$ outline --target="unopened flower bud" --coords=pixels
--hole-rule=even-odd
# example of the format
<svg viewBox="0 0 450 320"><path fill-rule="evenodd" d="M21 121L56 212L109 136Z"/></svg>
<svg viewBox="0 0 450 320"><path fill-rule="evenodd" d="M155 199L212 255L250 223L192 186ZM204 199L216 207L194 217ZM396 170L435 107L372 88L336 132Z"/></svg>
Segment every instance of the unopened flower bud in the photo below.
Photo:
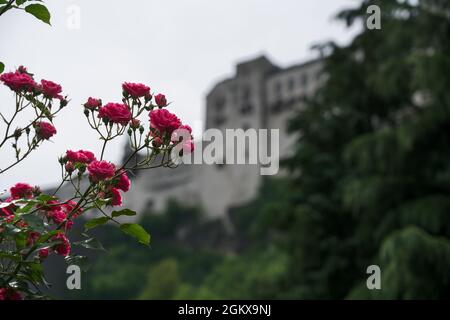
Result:
<svg viewBox="0 0 450 320"><path fill-rule="evenodd" d="M139 128L140 124L140 120L136 118L133 118L130 122L130 126L132 129L136 129Z"/></svg>
<svg viewBox="0 0 450 320"><path fill-rule="evenodd" d="M128 128L127 132L129 136L131 136L133 132L134 131L130 128Z"/></svg>
<svg viewBox="0 0 450 320"><path fill-rule="evenodd" d="M25 129L26 134L29 135L31 129L28 127Z"/></svg>
<svg viewBox="0 0 450 320"><path fill-rule="evenodd" d="M14 131L14 136L16 140L19 139L22 134L22 129L18 128Z"/></svg>
<svg viewBox="0 0 450 320"><path fill-rule="evenodd" d="M158 148L162 145L162 141L161 138L157 137L152 141L152 143L153 147Z"/></svg>
<svg viewBox="0 0 450 320"><path fill-rule="evenodd" d="M79 174L83 174L86 170L86 165L84 164L80 165L78 168Z"/></svg>
<svg viewBox="0 0 450 320"><path fill-rule="evenodd" d="M75 169L74 164L70 161L68 161L65 165L65 169L67 172L67 173L71 174Z"/></svg>
<svg viewBox="0 0 450 320"><path fill-rule="evenodd" d="M65 98L64 98L60 100L60 108L62 108L66 106L67 106L68 102Z"/></svg>
<svg viewBox="0 0 450 320"><path fill-rule="evenodd" d="M34 186L32 190L33 195L36 196L40 195L42 192L39 186Z"/></svg>
<svg viewBox="0 0 450 320"><path fill-rule="evenodd" d="M140 134L143 134L145 129L144 128L143 126L140 126L139 129Z"/></svg>

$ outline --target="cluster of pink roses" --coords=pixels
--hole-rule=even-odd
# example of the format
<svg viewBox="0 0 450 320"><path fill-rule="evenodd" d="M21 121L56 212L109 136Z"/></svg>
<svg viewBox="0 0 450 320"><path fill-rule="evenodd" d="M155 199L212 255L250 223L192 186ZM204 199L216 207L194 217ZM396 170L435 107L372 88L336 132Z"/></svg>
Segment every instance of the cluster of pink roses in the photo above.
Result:
<svg viewBox="0 0 450 320"><path fill-rule="evenodd" d="M61 95L62 91L62 86L52 81L42 79L38 84L33 78L33 74L29 73L25 67L21 66L14 72L8 72L0 75L0 81L18 95L23 95L29 101L36 104L36 97L41 95L43 96L48 107L51 108L51 103L52 99L58 99L60 102L60 108L64 107L68 103L67 98ZM36 133L36 135L39 140L47 140L57 133L55 127L50 123L46 121L36 121L32 123Z"/></svg>
<svg viewBox="0 0 450 320"><path fill-rule="evenodd" d="M25 67L21 66L14 72L10 72L4 73L0 75L0 80L13 91L17 93L32 93L36 96L42 94L46 98L51 99L55 98L61 101L65 101L67 104L66 98L61 95L62 91L62 87L60 85L48 80L42 79L38 84L33 78L33 74L29 73Z"/></svg>
<svg viewBox="0 0 450 320"><path fill-rule="evenodd" d="M164 146L170 146L174 144L181 143L183 152L188 153L193 152L194 146L191 127L183 124L177 116L166 109L168 103L165 95L160 93L155 95L151 93L150 87L140 83L136 83L124 82L122 85L123 99L121 103L115 103L111 102L103 105L101 99L90 97L84 105L86 116L91 112L97 112L97 118L101 118L105 124L116 124L122 126L130 125L129 134L132 135L133 131L139 128L141 135L144 131L138 116L145 110L149 111L150 129L146 140L152 147L157 149ZM184 130L190 138L183 140L180 134L175 131Z"/></svg>
<svg viewBox="0 0 450 320"><path fill-rule="evenodd" d="M99 184L101 181L101 190L98 191L98 197L104 199L110 199L109 204L113 206L120 206L122 203L122 197L120 191L127 192L131 186L131 182L124 170L118 172L115 165L105 160L97 160L93 152L82 150L76 151L68 150L65 156L61 160L64 165L66 171L70 176L77 168L81 174L87 169L90 181L95 184Z"/></svg>
<svg viewBox="0 0 450 320"><path fill-rule="evenodd" d="M81 214L83 210L73 201L59 202L56 200L49 200L45 205L36 207L36 214L46 220L49 225L55 225L60 232L51 238L51 241L56 242L51 247L53 251L62 256L66 256L70 253L71 247L70 243L65 234L73 226L73 220ZM40 189L25 183L18 183L10 188L10 198L6 199L2 204L10 204L0 209L0 220L12 223L15 217L13 212L18 208L12 201L23 199L31 199L40 194ZM23 229L27 234L26 246L32 247L42 234L33 230L24 219L19 219L13 223L19 228ZM39 259L45 259L50 253L49 247L39 249L38 253ZM0 228L0 233L4 231Z"/></svg>

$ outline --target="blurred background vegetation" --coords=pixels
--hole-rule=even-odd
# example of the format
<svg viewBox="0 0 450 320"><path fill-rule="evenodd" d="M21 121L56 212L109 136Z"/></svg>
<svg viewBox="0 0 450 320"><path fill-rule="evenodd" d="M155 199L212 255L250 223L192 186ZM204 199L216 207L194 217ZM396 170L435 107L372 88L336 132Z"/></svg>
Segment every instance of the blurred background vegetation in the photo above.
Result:
<svg viewBox="0 0 450 320"><path fill-rule="evenodd" d="M281 298L294 299L329 298L433 299L450 297L450 7L448 1L420 1L416 4L395 0L361 1L359 7L339 13L339 18L349 25L365 22L367 5L378 4L382 11L382 30L363 29L345 48L329 43L322 45L330 53L325 60L327 80L322 88L306 102L308 106L290 123L290 130L302 133L296 144L294 156L283 163L290 174L283 178L268 179L260 190L259 197L245 206L231 210L228 224L205 219L201 208L186 208L172 201L165 212L157 214L149 212L143 216L141 224L152 233L152 249L141 247L117 233L106 229L97 235L109 251L96 260L92 269L83 277L83 290L67 293L67 298L176 299L248 299ZM366 287L366 267L373 264L380 265L382 274L382 290L369 291Z"/></svg>

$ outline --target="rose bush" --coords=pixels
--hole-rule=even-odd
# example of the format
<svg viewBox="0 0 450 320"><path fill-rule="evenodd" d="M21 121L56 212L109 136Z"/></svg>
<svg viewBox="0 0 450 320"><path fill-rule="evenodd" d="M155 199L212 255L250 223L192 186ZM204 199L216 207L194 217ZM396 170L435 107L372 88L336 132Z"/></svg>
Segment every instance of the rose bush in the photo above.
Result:
<svg viewBox="0 0 450 320"><path fill-rule="evenodd" d="M150 245L150 235L138 224L121 222L121 217L137 215L128 209L112 211L112 207L122 206L123 195L133 187L127 173L135 170L162 167L175 167L172 151L177 145L182 144L183 153L191 151L192 139L173 139L172 134L177 129L191 130L189 126L182 125L177 116L162 108L168 106L165 95L159 93L154 99L149 86L140 83L124 82L122 86L122 101L103 104L101 99L89 97L83 107L89 126L97 132L102 143L101 153L97 155L90 151L68 149L59 159L62 180L58 187L50 193L45 193L37 186L19 182L9 188L9 194L0 194L0 300L14 300L44 298L40 286L48 286L41 263L53 254L64 257L68 264L76 264L85 269L87 257L72 254L72 247L79 246L91 249L103 249L102 245L88 234L90 230L108 222L117 224L121 231L135 238L144 245ZM12 145L15 159L0 170L1 174L11 169L25 159L28 155L57 134L53 119L68 103L67 96L62 95L63 89L59 83L48 80L35 81L34 75L22 66L11 72L4 73L4 64L0 62L0 82L12 91L16 104L9 110L0 109L1 125L0 151L3 158L6 145ZM104 159L104 153L109 142L127 133L131 150L129 157L122 164L114 164ZM0 16L12 9L21 9L50 25L50 13L42 3L29 4L25 1L9 1L0 8ZM93 209L98 215L94 218L84 222L83 240L71 243L69 233L75 221ZM71 186L74 194L68 199L60 199L59 192L62 186ZM35 116L22 125L17 124L18 115L28 110ZM145 129L140 118L150 116L150 126Z"/></svg>
<svg viewBox="0 0 450 320"><path fill-rule="evenodd" d="M123 223L119 221L121 216L131 216L137 213L127 209L111 212L108 208L121 206L123 202L123 194L131 190L132 184L128 176L129 171L163 166L174 167L171 151L177 144L182 143L184 153L191 151L192 139L182 140L173 138L172 133L178 129L184 129L190 134L192 130L189 126L182 124L178 117L158 105L145 85L133 83L123 83L122 103L108 103L103 106L101 100L90 97L83 106L85 115L90 127L98 133L103 143L101 154L97 156L89 150L67 150L59 159L62 175L62 180L58 188L50 194L43 193L39 187L20 182L9 188L9 196L4 197L0 203L0 259L1 263L0 284L0 299L37 298L42 296L37 287L47 284L41 263L52 254L61 255L70 264L84 263L86 258L70 254L73 246L95 247L102 248L96 239L88 237L89 230L109 222L117 224L122 231L134 237L141 243L148 245L150 240L149 234L137 224ZM109 141L127 133L132 151L128 159L119 166L104 159L104 152ZM40 82L49 88L35 86L31 91L27 85L13 85L3 82L20 99L32 93L34 99L42 95L47 100L57 99L62 89L52 81ZM90 210L95 210L101 215L85 223L85 240L72 244L68 235L75 220ZM56 135L56 128L49 122L41 120L41 116L28 127L35 130L34 140L37 144ZM73 196L69 199L59 199L58 192L65 183L73 186ZM139 117L150 117L150 125L146 130ZM49 114L51 106L47 105L45 109L38 109L45 114ZM84 178L88 181L87 187L81 188ZM145 156L137 156L142 150Z"/></svg>

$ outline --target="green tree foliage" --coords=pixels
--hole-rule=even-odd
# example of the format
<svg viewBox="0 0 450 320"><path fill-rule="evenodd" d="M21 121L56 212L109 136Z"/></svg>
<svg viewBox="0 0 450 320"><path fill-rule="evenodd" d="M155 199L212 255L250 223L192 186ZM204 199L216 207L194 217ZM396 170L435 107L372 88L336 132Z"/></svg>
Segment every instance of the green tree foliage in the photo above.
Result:
<svg viewBox="0 0 450 320"><path fill-rule="evenodd" d="M286 284L291 295L300 298L450 298L449 258L450 238L450 89L450 6L448 1L421 1L417 4L394 0L365 1L357 8L343 12L338 16L348 23L365 22L367 6L378 4L382 12L382 30L363 29L348 46L340 47L332 43L327 45L331 52L325 62L326 81L316 95L307 102L307 106L291 124L292 130L301 132L302 136L296 145L296 154L286 162L296 176L295 182L296 198L282 228L289 233L288 248L291 258ZM366 267L372 264L380 265L382 273L382 291L372 292L365 288Z"/></svg>

